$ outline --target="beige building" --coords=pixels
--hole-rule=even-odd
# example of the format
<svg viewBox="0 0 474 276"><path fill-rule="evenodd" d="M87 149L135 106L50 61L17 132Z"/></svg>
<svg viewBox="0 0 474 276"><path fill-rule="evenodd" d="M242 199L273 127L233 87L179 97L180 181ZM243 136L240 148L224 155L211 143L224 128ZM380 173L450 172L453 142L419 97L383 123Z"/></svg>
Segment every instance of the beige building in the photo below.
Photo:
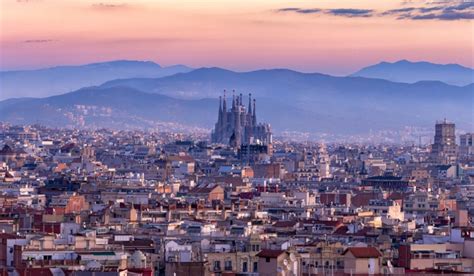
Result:
<svg viewBox="0 0 474 276"><path fill-rule="evenodd" d="M300 267L301 273L308 275L315 274L323 273L323 274L327 272L330 273L333 271L340 271L344 269L344 257L342 254L344 251L344 245L339 242L332 243L322 242L317 242L310 245L302 246L298 246L296 249L300 256Z"/></svg>
<svg viewBox="0 0 474 276"><path fill-rule="evenodd" d="M256 273L258 270L258 265L259 257L256 256L257 252L213 252L211 253L207 253L207 268L206 270L210 273Z"/></svg>
<svg viewBox="0 0 474 276"><path fill-rule="evenodd" d="M423 169L419 168L421 169L416 169L411 172L411 178L417 181L417 182L420 181L427 180L430 176L429 171L427 169Z"/></svg>
<svg viewBox="0 0 474 276"><path fill-rule="evenodd" d="M381 270L381 259L382 255L376 248L372 247L350 247L343 253L344 259L344 272L353 275L359 274L362 275L370 275L379 274Z"/></svg>
<svg viewBox="0 0 474 276"><path fill-rule="evenodd" d="M415 244L401 245L399 249L399 265L407 269L419 271L433 270L448 271L452 271L468 273L474 272L474 250L470 249L474 247L474 241L470 240L467 240L463 243L453 243L431 244Z"/></svg>
<svg viewBox="0 0 474 276"><path fill-rule="evenodd" d="M372 211L375 216L380 216L393 219L397 219L403 222L404 218L404 214L401 210L401 206L397 201L387 200L370 200L369 204L367 207L368 210Z"/></svg>

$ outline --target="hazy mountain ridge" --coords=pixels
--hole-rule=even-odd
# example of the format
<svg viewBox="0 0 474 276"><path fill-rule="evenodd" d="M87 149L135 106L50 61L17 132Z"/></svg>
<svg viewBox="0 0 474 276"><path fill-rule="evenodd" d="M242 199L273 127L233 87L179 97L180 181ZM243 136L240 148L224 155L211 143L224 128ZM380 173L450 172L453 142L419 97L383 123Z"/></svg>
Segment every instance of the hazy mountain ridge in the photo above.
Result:
<svg viewBox="0 0 474 276"><path fill-rule="evenodd" d="M118 60L116 61L93 63L84 65L72 66L59 66L48 68L35 70L15 71L4 71L0 72L0 99L27 97L46 97L66 93L84 87L98 85L110 80L124 78L147 77L161 77L175 74L181 72L190 72L192 69L182 65L178 65L166 67L161 67L160 65L150 61L138 61Z"/></svg>
<svg viewBox="0 0 474 276"><path fill-rule="evenodd" d="M155 121L168 122L179 121L180 110L186 110L192 112L194 108L191 101L182 100L178 100L162 95L145 93L128 87L117 87L106 89L95 87L91 87L60 95L37 99L23 99L20 101L13 101L8 100L0 102L0 115L3 121L8 121L18 123L31 123L31 121L40 123L49 124L55 122L57 117L57 127L65 123L69 124L73 124L77 117L81 117L86 120L94 120L94 117L109 117L110 121L126 121L133 117L141 117L145 119L151 116ZM200 108L207 109L205 105L213 106L212 100L200 102ZM68 118L67 113L74 113L72 118ZM193 121L193 118L189 118L190 123L198 123L198 121Z"/></svg>
<svg viewBox="0 0 474 276"><path fill-rule="evenodd" d="M347 116L354 116L351 112L361 107L365 112L369 109L376 109L375 104L390 112L398 104L400 109L413 108L419 110L423 108L428 109L436 108L445 115L454 109L446 110L446 108L458 104L461 110L464 107L472 107L474 91L469 86L463 87L454 86L439 82L425 81L412 84L399 83L378 79L368 79L360 77L335 77L316 73L310 74L278 69L274 70L263 70L241 73L215 68L203 68L187 73L183 73L157 79L147 79L137 80L133 79L113 81L104 84L103 87L126 86L152 93L157 93L173 97L190 98L216 98L222 94L222 90L227 88L229 97L231 93L228 89L234 89L239 93L252 93L257 98L268 98L309 111L318 110L329 115L340 115L344 108L348 108Z"/></svg>
<svg viewBox="0 0 474 276"><path fill-rule="evenodd" d="M84 127L88 126L101 127L113 127L118 128L122 125L127 128L153 127L155 122L162 123L186 125L190 127L211 128L215 122L217 115L218 99L185 100L172 98L164 95L147 93L128 87L115 87L109 88L89 87L66 94L44 98L33 98L11 99L0 102L0 120L16 124L28 124L37 123L57 127L65 126ZM269 116L274 107L287 110L296 116L309 116L304 111L269 100L259 108L259 112ZM291 124L291 119L284 115L274 117L278 129ZM259 114L260 118L265 117Z"/></svg>
<svg viewBox="0 0 474 276"><path fill-rule="evenodd" d="M267 70L239 73L217 68L204 68L185 73L181 73L161 78L147 78L115 80L98 87L90 87L63 95L41 99L30 99L18 101L5 101L0 103L0 120L16 123L34 123L38 118L55 123L71 123L73 118L80 117L85 126L93 124L104 126L127 124L146 127L155 122L179 123L207 128L211 128L217 119L218 98L224 89L228 89L228 97L232 96L231 89L235 89L237 93L252 93L257 100L257 112L259 120L271 123L276 132L287 130L333 133L363 133L369 130L398 129L404 126L432 126L433 122L441 118L448 118L464 128L473 128L474 92L472 84L464 87L453 86L437 81L423 81L412 84L391 82L386 80L357 77L335 77L327 75L301 73L284 69ZM65 120L54 120L55 116ZM92 111L85 112L84 108Z"/></svg>
<svg viewBox="0 0 474 276"><path fill-rule="evenodd" d="M187 73L183 73L157 79L136 80L132 79L108 82L102 86L124 85L148 92L183 98L198 98L203 97L216 98L221 95L223 89L227 89L230 96L230 89L234 89L239 93L245 93L251 92L257 99L262 98L269 98L274 100L310 113L317 112L321 118L341 118L333 122L341 126L330 127L330 131L345 131L350 128L359 130L391 128L396 128L408 125L420 125L427 126L437 119L446 117L457 120L459 124L472 128L473 123L472 116L474 91L470 86L462 87L455 86L436 81L423 81L412 84L400 83L379 79L369 79L361 77L337 77L315 73L301 73L285 69L261 70L250 72L239 73L217 68L201 68ZM304 121L308 129L317 129L317 126L311 127L314 123L314 118L301 118L295 117L295 122ZM322 132L328 128L321 127ZM326 125L324 121L318 124Z"/></svg>
<svg viewBox="0 0 474 276"><path fill-rule="evenodd" d="M100 87L126 86L152 93L157 93L175 97L191 98L218 97L226 89L229 96L234 88L238 93L252 92L259 96L264 96L294 99L295 93L334 92L342 93L346 95L373 96L383 95L384 91L389 92L395 90L408 96L424 97L429 95L439 97L448 97L453 96L444 92L450 91L463 93L467 91L461 87L453 86L437 81L420 81L412 84L395 82L381 79L374 79L362 77L338 77L316 73L302 73L286 69L259 70L248 72L234 72L229 70L217 68L201 68L186 73L182 73L160 78L123 79L106 82ZM431 91L425 91L428 87Z"/></svg>
<svg viewBox="0 0 474 276"><path fill-rule="evenodd" d="M474 69L461 66L457 64L438 64L427 62L411 62L407 60L402 60L393 63L383 62L363 68L360 70L352 74L351 76L357 76L369 78L385 79L397 82L414 83L421 81L440 81L452 85L463 86L474 83Z"/></svg>

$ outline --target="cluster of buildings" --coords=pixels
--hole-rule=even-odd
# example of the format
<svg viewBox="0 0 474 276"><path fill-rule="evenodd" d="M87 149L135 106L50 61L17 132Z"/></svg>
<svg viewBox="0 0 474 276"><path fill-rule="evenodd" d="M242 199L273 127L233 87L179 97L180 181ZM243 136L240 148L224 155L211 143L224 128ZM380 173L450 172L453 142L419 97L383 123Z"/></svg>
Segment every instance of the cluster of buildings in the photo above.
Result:
<svg viewBox="0 0 474 276"><path fill-rule="evenodd" d="M255 106L251 100L246 110L240 97L234 97L231 111L227 111L225 98L222 103L212 141L189 135L132 131L50 129L39 126L0 125L0 268L2 275L227 275L404 275L454 273L474 274L474 168L473 133L456 137L454 124L444 121L437 124L433 145L382 145L301 143L272 140L269 125L256 123Z"/></svg>

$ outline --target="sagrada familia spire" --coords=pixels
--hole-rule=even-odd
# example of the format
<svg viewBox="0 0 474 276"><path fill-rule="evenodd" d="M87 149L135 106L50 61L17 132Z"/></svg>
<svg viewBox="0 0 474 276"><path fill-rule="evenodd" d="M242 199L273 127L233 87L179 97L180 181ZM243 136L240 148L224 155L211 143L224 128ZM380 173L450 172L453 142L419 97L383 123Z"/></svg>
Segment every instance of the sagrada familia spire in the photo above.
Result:
<svg viewBox="0 0 474 276"><path fill-rule="evenodd" d="M251 100L253 95L249 94L248 99L248 108L245 107L242 94L236 96L234 90L232 94L232 105L229 111L227 108L227 97L225 89L224 92L224 96L219 98L218 120L211 135L211 139L213 143L218 143L227 144L232 146L238 148L242 145L257 144L271 144L272 140L272 135L270 125L265 123L257 124L256 111L256 103L255 99Z"/></svg>

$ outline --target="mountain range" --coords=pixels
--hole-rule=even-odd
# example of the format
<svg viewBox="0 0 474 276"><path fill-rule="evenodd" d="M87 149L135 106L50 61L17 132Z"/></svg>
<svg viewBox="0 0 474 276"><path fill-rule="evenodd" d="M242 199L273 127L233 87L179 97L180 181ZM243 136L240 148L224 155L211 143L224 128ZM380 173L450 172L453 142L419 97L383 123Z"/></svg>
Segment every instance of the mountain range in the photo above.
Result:
<svg viewBox="0 0 474 276"><path fill-rule="evenodd" d="M76 90L84 87L98 85L110 80L124 78L151 77L161 77L175 74L181 72L188 72L192 70L191 68L181 65L166 67L161 67L160 65L150 61L138 61L118 60L113 61L74 66L61 66L36 70L14 71L4 71L0 72L0 99L27 97L44 97L61 94Z"/></svg>
<svg viewBox="0 0 474 276"><path fill-rule="evenodd" d="M407 60L403 60L392 63L383 62L363 68L350 76L355 76L390 80L396 82L414 83L420 81L432 80L439 81L454 85L463 86L474 83L474 70L457 64L436 64L428 62L411 62Z"/></svg>
<svg viewBox="0 0 474 276"><path fill-rule="evenodd" d="M218 104L217 99L227 88L227 96L231 97L233 88L237 93L252 93L257 102L257 113L259 120L269 122L277 133L286 130L302 131L306 132L350 134L365 133L371 130L393 130L408 126L431 127L436 120L444 118L454 121L462 128L473 129L474 119L474 85L461 86L449 85L439 81L422 81L411 84L394 82L386 80L357 77L337 77L314 73L302 73L284 69L262 70L241 73L217 68L203 68L158 78L134 78L109 81L100 86L86 88L62 95L38 99L14 99L0 102L0 120L15 123L39 123L56 126L110 127L116 128L151 127L160 124L211 128L217 117Z"/></svg>
<svg viewBox="0 0 474 276"><path fill-rule="evenodd" d="M163 67L156 63L149 61L118 60L114 61L71 66L60 66L35 70L13 71L0 71L0 100L25 97L45 97L57 95L73 91L84 87L100 85L106 82L119 79L158 78L169 76L179 73L186 73L192 71L192 68L182 65ZM439 81L458 86L464 86L474 82L474 73L473 69L454 64L443 65L426 62L412 62L405 60L392 63L384 62L366 67L351 75L361 77L383 79L396 82L411 83L428 80ZM194 97L200 97L199 92ZM147 80L139 80L145 83Z"/></svg>
<svg viewBox="0 0 474 276"><path fill-rule="evenodd" d="M116 129L122 129L153 127L162 124L178 124L184 122L183 118L187 118L186 122L188 126L200 126L207 125L210 121L203 121L192 114L200 114L207 118L211 117L217 103L216 99L192 101L171 98L163 95L146 93L127 87L101 88L94 87L89 87L61 95L44 98L24 98L7 100L0 102L1 120L18 124L28 124L35 123L55 127L108 127Z"/></svg>

